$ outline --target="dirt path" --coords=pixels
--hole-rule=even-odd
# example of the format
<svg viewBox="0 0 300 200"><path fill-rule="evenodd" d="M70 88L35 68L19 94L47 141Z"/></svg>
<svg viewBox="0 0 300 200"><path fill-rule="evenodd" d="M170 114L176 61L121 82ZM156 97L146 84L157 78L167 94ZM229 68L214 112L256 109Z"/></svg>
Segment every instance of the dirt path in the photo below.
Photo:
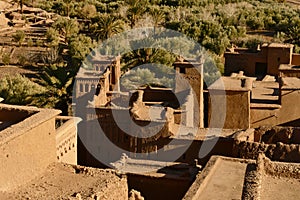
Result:
<svg viewBox="0 0 300 200"><path fill-rule="evenodd" d="M222 200L227 199L225 200L241 199L243 187L244 177L247 165L246 163L235 162L222 160L216 165L216 170L210 178L207 185L204 188L199 199L204 200Z"/></svg>

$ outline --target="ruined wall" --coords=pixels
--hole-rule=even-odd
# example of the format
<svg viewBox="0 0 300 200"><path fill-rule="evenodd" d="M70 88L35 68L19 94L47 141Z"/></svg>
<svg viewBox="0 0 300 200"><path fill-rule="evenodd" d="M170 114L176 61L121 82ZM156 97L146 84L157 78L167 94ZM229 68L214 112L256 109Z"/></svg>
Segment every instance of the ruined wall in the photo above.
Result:
<svg viewBox="0 0 300 200"><path fill-rule="evenodd" d="M59 114L59 111L49 111L41 111L19 123L0 132L0 135L5 136L0 139L0 191L12 189L29 181L44 171L49 164L56 161L55 136L55 115Z"/></svg>
<svg viewBox="0 0 300 200"><path fill-rule="evenodd" d="M123 152L128 151L133 155L136 153L153 153L164 146L166 141L162 139L169 135L169 126L168 122L153 122L149 125L150 121L135 120L131 118L128 122L128 117L130 113L129 109L113 108L113 112L111 108L88 108L87 122L82 122L79 127L79 133L84 133L79 135L79 163L84 165L98 167L103 165L96 161L86 148L86 146L93 147L95 151L103 158L107 160L118 160L121 156L120 152L111 152L111 145L119 147ZM85 146L80 140L84 140L86 142ZM95 141L100 141L96 143Z"/></svg>
<svg viewBox="0 0 300 200"><path fill-rule="evenodd" d="M291 64L294 65L300 65L300 54L294 54L296 53L292 54L292 60Z"/></svg>
<svg viewBox="0 0 300 200"><path fill-rule="evenodd" d="M245 129L250 128L250 91L226 91L226 115L223 127L221 128L228 129ZM210 92L209 103L208 113L208 117L209 127L213 127L215 123L212 120L220 122L223 121L223 117L224 113L222 113L224 104L224 98L222 92L219 93L214 91L215 92ZM219 116L214 116L214 119L211 118L213 114L212 112L216 113L220 113ZM219 108L220 112L217 112Z"/></svg>
<svg viewBox="0 0 300 200"><path fill-rule="evenodd" d="M263 142L267 144L276 144L277 142L281 142L285 144L300 144L300 129L297 127L279 127L275 126L273 127L259 127L261 128L255 130L255 135L257 139L256 142Z"/></svg>
<svg viewBox="0 0 300 200"><path fill-rule="evenodd" d="M280 77L300 77L300 70L298 69L299 70L291 69L289 70L280 70Z"/></svg>
<svg viewBox="0 0 300 200"><path fill-rule="evenodd" d="M276 143L278 144L265 144L256 142L252 142L242 141L243 142L236 141L233 151L234 152L233 156L236 157L250 159L256 159L259 153L259 152L263 152L267 157L274 161L291 162L300 162L300 145L290 144Z"/></svg>

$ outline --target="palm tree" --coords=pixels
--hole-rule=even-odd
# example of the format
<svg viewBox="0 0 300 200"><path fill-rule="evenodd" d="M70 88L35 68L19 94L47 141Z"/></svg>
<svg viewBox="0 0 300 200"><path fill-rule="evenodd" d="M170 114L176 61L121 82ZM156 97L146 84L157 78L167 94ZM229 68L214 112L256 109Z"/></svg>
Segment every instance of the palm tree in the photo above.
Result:
<svg viewBox="0 0 300 200"><path fill-rule="evenodd" d="M23 105L30 105L39 106L39 104L35 104L34 101L34 96L36 96L44 93L46 89L33 82L29 79L19 74L14 74L16 75L8 75L0 79L0 96L4 98L3 102L8 104Z"/></svg>
<svg viewBox="0 0 300 200"><path fill-rule="evenodd" d="M136 23L145 12L147 7L146 8L148 1L146 0L127 0L126 2L129 6L128 10L127 11L127 17L130 21L130 27L133 28L136 24Z"/></svg>
<svg viewBox="0 0 300 200"><path fill-rule="evenodd" d="M65 17L59 17L54 23L53 25L52 25L54 29L58 31L61 35L63 35L65 39L65 43L68 44L68 40L73 36L78 34L79 30L79 24L76 19L69 19Z"/></svg>
<svg viewBox="0 0 300 200"><path fill-rule="evenodd" d="M296 44L300 45L300 25L297 26L296 24L295 26L293 26L288 29L286 34L287 40L286 42L293 43L291 44Z"/></svg>
<svg viewBox="0 0 300 200"><path fill-rule="evenodd" d="M123 22L119 19L114 16L105 14L104 14L100 16L96 24L95 32L98 39L99 40L105 40L109 38L115 34L122 32L124 29Z"/></svg>
<svg viewBox="0 0 300 200"><path fill-rule="evenodd" d="M125 64L122 69L122 70L126 71L127 70L135 67L138 66L149 63L156 63L160 55L160 53L158 49L150 48L141 48L143 49L138 49L130 52L124 55L123 58L125 62Z"/></svg>
<svg viewBox="0 0 300 200"><path fill-rule="evenodd" d="M150 14L152 17L154 29L154 36L156 33L156 28L162 25L163 25L163 24L165 21L165 13L164 15L163 11L156 9L154 9L150 11Z"/></svg>
<svg viewBox="0 0 300 200"><path fill-rule="evenodd" d="M49 107L56 108L62 110L63 114L68 114L68 110L71 100L71 89L74 77L75 77L75 70L68 70L65 64L62 63L58 64L51 64L45 67L43 72L39 74L37 78L34 81L45 88L46 88L46 92L42 94L35 96L35 103L40 105L44 107Z"/></svg>

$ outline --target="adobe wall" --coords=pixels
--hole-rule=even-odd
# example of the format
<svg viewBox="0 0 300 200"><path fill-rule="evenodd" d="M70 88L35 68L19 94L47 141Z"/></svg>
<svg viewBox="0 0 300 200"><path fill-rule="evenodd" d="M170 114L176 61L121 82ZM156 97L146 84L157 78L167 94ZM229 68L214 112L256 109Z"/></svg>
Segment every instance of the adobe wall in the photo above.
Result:
<svg viewBox="0 0 300 200"><path fill-rule="evenodd" d="M300 77L300 70L290 69L292 70L280 70L280 77Z"/></svg>
<svg viewBox="0 0 300 200"><path fill-rule="evenodd" d="M171 89L170 90L166 89L155 89L147 88L142 90L144 91L143 95L143 101L146 102L162 102L167 103L173 107L179 107L179 103L175 95Z"/></svg>
<svg viewBox="0 0 300 200"><path fill-rule="evenodd" d="M132 154L139 153L155 152L164 146L167 141L161 138L163 138L169 135L169 126L167 122L151 122L150 127L148 121L128 121L129 109L120 109L114 108L115 114L113 115L111 108L88 108L87 121L79 124L79 135L78 160L80 164L90 166L97 167L104 166L99 162L89 153L85 146L86 145L95 148L95 151L101 154L102 158L107 157L108 160L114 159L117 160L121 157L121 153L125 151L131 152ZM124 151L120 152L114 152L115 154L105 149L111 149L110 144L118 147ZM95 147L95 144L95 140L99 141ZM139 138L135 137L134 134L138 134ZM81 142L85 140L85 145Z"/></svg>
<svg viewBox="0 0 300 200"><path fill-rule="evenodd" d="M80 120L79 118L67 117L57 117L56 120L63 120L64 122L61 126L56 129L56 153L58 161L61 162L69 164L77 165L77 124Z"/></svg>
<svg viewBox="0 0 300 200"><path fill-rule="evenodd" d="M255 66L257 62L261 63L265 63L267 62L267 58L265 54L266 53L242 53L241 54L237 53L226 53L224 54L225 60L225 67L224 65L225 70L224 75L226 76L230 76L233 72L237 73L240 71L244 71L245 76L255 76Z"/></svg>
<svg viewBox="0 0 300 200"><path fill-rule="evenodd" d="M56 136L55 127L55 116L59 114L61 111L51 110L40 110L34 109L37 113L19 123L0 132L1 137L0 138L0 191L10 190L29 181L43 172L49 164L56 162L56 145L55 134Z"/></svg>
<svg viewBox="0 0 300 200"><path fill-rule="evenodd" d="M189 177L182 177L181 179L177 178L159 177L157 177L149 175L127 174L128 184L129 190L133 189L138 190L145 199L149 199L162 200L168 199L177 200L181 200L185 194L188 190L193 180L190 180Z"/></svg>
<svg viewBox="0 0 300 200"><path fill-rule="evenodd" d="M291 64L292 56L292 48L270 48L269 46L268 50L267 65L267 74L270 75L276 76L279 74L279 70L278 69L280 64Z"/></svg>
<svg viewBox="0 0 300 200"><path fill-rule="evenodd" d="M251 120L251 128L255 128L261 126L272 126L284 124L298 119L300 118L300 107L295 105L300 101L300 99L299 90L281 90L281 107L277 108L251 108L250 112Z"/></svg>
<svg viewBox="0 0 300 200"><path fill-rule="evenodd" d="M300 145L298 144L284 144L280 142L276 144L266 144L255 142L240 141L236 141L234 145L234 147L233 152L234 152L233 156L236 157L248 159L256 159L259 153L262 152L269 158L274 161L291 162L300 162Z"/></svg>
<svg viewBox="0 0 300 200"><path fill-rule="evenodd" d="M245 129L250 128L250 91L226 91L226 114L224 124L222 128L227 129ZM224 111L224 98L222 92L214 91L210 91L209 103L208 112L208 117L209 127L214 127L215 123L211 120L212 114L214 118L213 120L217 122L222 122L223 120L222 111ZM221 113L217 116L215 116L217 113ZM242 105L241 102L245 102Z"/></svg>
<svg viewBox="0 0 300 200"><path fill-rule="evenodd" d="M224 54L225 60L225 75L228 76L234 72L244 71L245 76L255 76L255 71L256 63L263 63L267 64L267 74L269 75L278 76L279 72L278 68L280 64L292 64L292 59L294 59L293 62L298 63L298 59L297 55L292 56L292 48L287 47L275 46L269 46L261 47L261 51L255 53L245 52L246 51L240 52L227 52Z"/></svg>
<svg viewBox="0 0 300 200"><path fill-rule="evenodd" d="M194 101L194 126L197 127L204 128L204 119L203 112L204 114L203 99L203 77L201 77L200 70L199 72L200 68L201 67L199 63L195 63L183 62L182 63L178 62L173 64L176 70L176 75L175 80L176 78L175 92L179 96L190 91L191 88L193 92L195 100Z"/></svg>
<svg viewBox="0 0 300 200"><path fill-rule="evenodd" d="M274 126L272 127L259 127L261 128L255 130L256 142L263 142L266 144L276 144L277 142L281 142L285 144L300 144L300 128L296 127L282 127Z"/></svg>
<svg viewBox="0 0 300 200"><path fill-rule="evenodd" d="M75 89L75 98L78 99L78 98L83 96L88 93L93 89L91 88L96 88L97 85L99 81L99 77L95 77L97 78L76 78Z"/></svg>
<svg viewBox="0 0 300 200"><path fill-rule="evenodd" d="M270 109L262 108L255 108L251 107L250 112L251 129L252 128L256 128L260 126L265 126L278 125L278 113L281 113L280 108L268 108Z"/></svg>
<svg viewBox="0 0 300 200"><path fill-rule="evenodd" d="M0 107L0 121L9 121L18 122L23 120L27 117L28 117L33 114L37 112L38 111L29 111L23 110L16 108L10 107L12 108L7 109L6 107Z"/></svg>
<svg viewBox="0 0 300 200"><path fill-rule="evenodd" d="M292 60L291 64L294 65L300 65L300 54L294 54L296 53L292 54Z"/></svg>
<svg viewBox="0 0 300 200"><path fill-rule="evenodd" d="M204 142L201 140L193 140L191 144L189 140L179 139L175 139L175 144L179 146L180 147L184 146L189 145L187 149L181 157L175 161L180 162L192 164L195 162L195 159L198 159L199 164L204 165L206 164L212 155L232 156L233 152L234 139L232 138L225 138L219 137L221 138L208 139ZM204 155L199 156L200 148L202 153L207 153ZM165 148L168 149L168 145L166 144ZM178 148L173 151L178 151Z"/></svg>

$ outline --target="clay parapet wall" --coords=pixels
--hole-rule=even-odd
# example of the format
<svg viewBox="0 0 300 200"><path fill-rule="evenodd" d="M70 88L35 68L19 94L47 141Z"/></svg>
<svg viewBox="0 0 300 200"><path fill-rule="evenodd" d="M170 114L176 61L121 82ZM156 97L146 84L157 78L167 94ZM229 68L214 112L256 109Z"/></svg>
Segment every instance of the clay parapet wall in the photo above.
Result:
<svg viewBox="0 0 300 200"><path fill-rule="evenodd" d="M56 129L56 152L58 161L60 162L77 165L77 125L81 120L80 118L70 117L66 117L58 116L60 117L56 117L56 121L63 121L63 124L57 128Z"/></svg>
<svg viewBox="0 0 300 200"><path fill-rule="evenodd" d="M55 148L56 144L55 137L55 117L61 112L57 110L43 109L39 109L32 107L12 106L0 104L0 111L9 112L14 111L17 116L19 112L28 112L33 114L19 122L11 126L6 128L0 132L0 178L0 191L3 191L11 189L29 181L41 173L50 164L56 161Z"/></svg>

